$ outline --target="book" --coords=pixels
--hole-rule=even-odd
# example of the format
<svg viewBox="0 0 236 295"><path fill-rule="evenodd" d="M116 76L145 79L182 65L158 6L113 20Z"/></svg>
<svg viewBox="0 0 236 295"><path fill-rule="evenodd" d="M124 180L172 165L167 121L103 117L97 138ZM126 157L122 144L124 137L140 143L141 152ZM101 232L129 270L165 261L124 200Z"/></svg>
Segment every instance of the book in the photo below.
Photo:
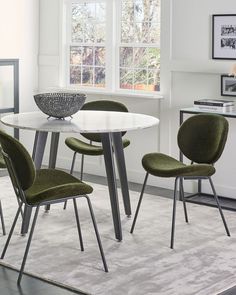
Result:
<svg viewBox="0 0 236 295"><path fill-rule="evenodd" d="M223 106L222 108L222 106L206 105L193 105L198 108L200 109L198 110L206 110L218 112L230 112L234 111L234 107L233 105L227 106Z"/></svg>
<svg viewBox="0 0 236 295"><path fill-rule="evenodd" d="M233 106L234 104L234 100L228 100L212 99L199 99L201 100L196 100L194 101L194 105L200 105L213 106L218 107Z"/></svg>

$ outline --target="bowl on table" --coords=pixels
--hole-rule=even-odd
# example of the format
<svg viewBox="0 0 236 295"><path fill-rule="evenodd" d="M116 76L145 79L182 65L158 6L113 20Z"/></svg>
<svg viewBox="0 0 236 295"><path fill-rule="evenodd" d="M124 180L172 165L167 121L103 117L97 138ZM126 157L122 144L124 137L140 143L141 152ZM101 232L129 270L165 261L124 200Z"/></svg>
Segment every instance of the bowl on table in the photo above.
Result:
<svg viewBox="0 0 236 295"><path fill-rule="evenodd" d="M50 117L54 117L60 119L71 116L80 110L84 103L86 99L86 95L81 93L75 93L55 92L53 93L43 93L34 95L34 99L36 104L41 111L46 114Z"/></svg>

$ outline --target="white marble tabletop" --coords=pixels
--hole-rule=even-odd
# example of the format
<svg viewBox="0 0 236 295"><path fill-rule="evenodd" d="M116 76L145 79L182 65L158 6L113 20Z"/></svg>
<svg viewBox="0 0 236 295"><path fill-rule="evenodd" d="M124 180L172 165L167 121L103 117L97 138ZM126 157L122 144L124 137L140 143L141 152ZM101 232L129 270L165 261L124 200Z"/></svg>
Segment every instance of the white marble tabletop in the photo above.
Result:
<svg viewBox="0 0 236 295"><path fill-rule="evenodd" d="M52 118L48 118L43 112L31 112L7 115L1 118L1 122L5 125L20 129L43 131L49 132L76 133L95 133L118 132L141 129L147 128L159 124L159 119L155 117L147 115L135 113L99 111L80 111L71 118L67 118L63 120Z"/></svg>

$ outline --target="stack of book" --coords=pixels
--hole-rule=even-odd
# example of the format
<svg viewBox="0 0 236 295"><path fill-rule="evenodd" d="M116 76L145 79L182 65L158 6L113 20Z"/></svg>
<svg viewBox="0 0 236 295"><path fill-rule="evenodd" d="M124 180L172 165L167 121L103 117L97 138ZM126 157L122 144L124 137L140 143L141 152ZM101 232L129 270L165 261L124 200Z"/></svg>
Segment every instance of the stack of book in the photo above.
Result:
<svg viewBox="0 0 236 295"><path fill-rule="evenodd" d="M203 109L205 109L219 111L223 112L228 111L232 111L234 108L234 102L233 100L229 100L211 99L201 99L199 100L195 100L194 102L194 106Z"/></svg>

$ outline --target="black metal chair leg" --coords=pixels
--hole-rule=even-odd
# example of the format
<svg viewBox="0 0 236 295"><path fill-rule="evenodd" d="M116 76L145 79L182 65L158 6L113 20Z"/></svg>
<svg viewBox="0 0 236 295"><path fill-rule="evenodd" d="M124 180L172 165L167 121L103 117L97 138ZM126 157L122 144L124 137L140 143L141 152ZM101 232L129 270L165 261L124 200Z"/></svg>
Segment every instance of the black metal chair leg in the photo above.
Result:
<svg viewBox="0 0 236 295"><path fill-rule="evenodd" d="M216 191L213 184L211 177L208 178L213 192L218 208L223 222L227 235L230 236L230 233L225 219L221 206L219 202L218 197L216 193Z"/></svg>
<svg viewBox="0 0 236 295"><path fill-rule="evenodd" d="M172 222L171 239L170 247L172 250L174 246L174 242L175 226L176 211L176 207L177 193L178 179L180 178L176 177L175 182L174 192L173 205Z"/></svg>
<svg viewBox="0 0 236 295"><path fill-rule="evenodd" d="M73 159L72 158L72 163L70 171L71 176L72 175L74 170L74 166L76 158L76 154L78 153L74 152Z"/></svg>
<svg viewBox="0 0 236 295"><path fill-rule="evenodd" d="M0 215L2 227L3 235L6 235L5 223L4 222L3 212L1 202L0 200Z"/></svg>
<svg viewBox="0 0 236 295"><path fill-rule="evenodd" d="M83 180L83 176L84 164L84 156L85 158L84 154L82 154L81 159L81 165L80 178L81 182Z"/></svg>
<svg viewBox="0 0 236 295"><path fill-rule="evenodd" d="M3 259L5 255L7 249L13 233L17 220L21 211L21 210L23 203L21 203L20 206L19 206L16 214L11 228L6 242L3 250L1 255L1 259Z"/></svg>
<svg viewBox="0 0 236 295"><path fill-rule="evenodd" d="M18 286L20 284L22 277L25 265L29 250L33 235L35 227L36 221L37 219L40 206L37 206L36 209L34 217L31 228L29 236L26 247L23 259L20 270L17 282Z"/></svg>
<svg viewBox="0 0 236 295"><path fill-rule="evenodd" d="M80 244L81 251L84 251L84 247L83 242L81 229L80 224L78 210L76 200L74 197L73 201L75 214L77 226L79 236Z"/></svg>
<svg viewBox="0 0 236 295"><path fill-rule="evenodd" d="M187 208L184 194L183 183L183 178L180 178L180 189L181 199L183 203L184 212L185 218L186 223L188 223L188 219Z"/></svg>
<svg viewBox="0 0 236 295"><path fill-rule="evenodd" d="M140 196L136 210L133 222L131 228L130 233L133 233L136 222L140 207L143 197L144 192L146 185L149 173L146 173L143 185Z"/></svg>
<svg viewBox="0 0 236 295"><path fill-rule="evenodd" d="M63 209L65 210L67 206L67 201L65 201L64 204Z"/></svg>
<svg viewBox="0 0 236 295"><path fill-rule="evenodd" d="M83 196L87 199L89 209L91 217L93 223L94 229L96 236L100 252L102 259L105 272L108 272L108 269L104 253L101 241L100 236L98 231L96 222L92 207L91 202L88 196L87 195Z"/></svg>
<svg viewBox="0 0 236 295"><path fill-rule="evenodd" d="M74 167L76 156L76 152L74 152L73 159L72 158L72 163L70 171L71 176L73 173ZM65 210L67 206L67 200L66 202L65 200L63 209Z"/></svg>

